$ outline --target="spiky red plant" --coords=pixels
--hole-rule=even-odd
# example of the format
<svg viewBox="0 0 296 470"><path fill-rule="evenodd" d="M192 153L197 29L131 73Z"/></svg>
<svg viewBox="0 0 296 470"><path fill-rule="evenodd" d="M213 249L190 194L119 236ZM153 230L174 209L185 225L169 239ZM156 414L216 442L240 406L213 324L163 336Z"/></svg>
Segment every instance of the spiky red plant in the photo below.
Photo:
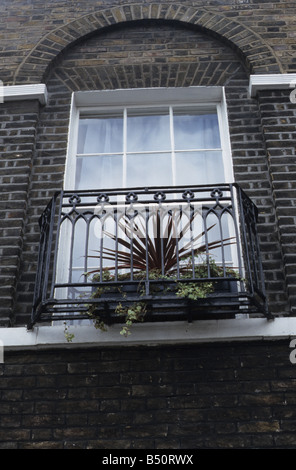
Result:
<svg viewBox="0 0 296 470"><path fill-rule="evenodd" d="M183 228L181 227L182 215L180 212L176 215L169 213L165 222L158 211L151 216L149 227L140 218L140 223L131 222L127 217L122 222L118 223L118 227L125 233L126 237L124 238L108 232L104 231L105 235L114 241L117 248L112 249L105 246L98 256L89 256L92 257L100 258L113 262L112 266L102 268L107 271L126 269L132 270L134 272L141 271L158 272L163 275L176 273L178 268L180 272L188 269L188 261L192 260L199 255L204 254L209 255L210 251L230 243L231 238L198 244L198 242L216 225L214 224L197 235L193 235L192 225L196 214L193 214ZM101 271L97 269L90 272L89 275ZM187 235L188 241L184 241ZM125 252L122 248L126 248Z"/></svg>

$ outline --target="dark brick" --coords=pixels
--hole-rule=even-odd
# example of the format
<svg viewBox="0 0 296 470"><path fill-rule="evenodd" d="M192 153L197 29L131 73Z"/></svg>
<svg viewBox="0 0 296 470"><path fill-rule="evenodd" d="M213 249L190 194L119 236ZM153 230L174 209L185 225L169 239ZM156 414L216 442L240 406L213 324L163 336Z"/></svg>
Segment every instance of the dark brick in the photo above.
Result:
<svg viewBox="0 0 296 470"><path fill-rule="evenodd" d="M39 238L38 218L54 192L63 187L71 98L72 91L140 87L208 85L225 85L235 179L259 207L259 233L269 306L275 315L287 315L296 300L296 231L295 153L296 119L295 105L289 101L289 91L264 91L251 99L248 94L249 73L278 73L296 72L293 16L296 8L289 2L257 0L243 2L190 0L175 4L159 1L127 2L75 0L47 1L19 1L17 15L10 0L2 0L0 7L1 79L5 85L16 84L47 83L50 102L43 108L37 101L7 102L0 104L0 299L0 326L26 325L31 312ZM0 449L63 448L131 449L136 448L295 448L294 369L289 362L289 349L286 343L275 342L270 344L254 344L151 348L121 349L8 353L0 372Z"/></svg>
<svg viewBox="0 0 296 470"><path fill-rule="evenodd" d="M192 448L218 448L237 447L242 448L251 446L250 435L258 445L262 435L261 448L274 448L274 435L293 433L295 420L293 390L295 379L294 367L289 361L289 343L277 342L218 344L214 347L205 344L199 346L154 348L152 356L157 355L163 365L170 356L170 367L153 371L157 380L141 389L141 398L136 394L125 394L125 390L134 388L131 374L122 389L120 369L115 373L116 380L113 387L98 387L97 383L90 380L85 364L101 366L100 350L80 350L68 367L71 351L13 353L6 352L6 362L2 366L1 389L1 429L5 429L5 434L1 433L1 442L8 447L13 440L18 448L42 447L63 448L73 447L90 448L101 448L99 442L112 442L112 448L119 448L124 441L125 448L144 448L151 445L155 448L170 447L174 441L178 448L185 448L185 438ZM184 362L191 356L195 358L196 364L203 371L198 380L198 387L193 387L182 396L178 395L179 383L174 371L183 356ZM108 348L108 363L123 364L127 359L133 357L132 366L145 354L145 350ZM212 381L217 371L216 361L209 362L206 367L205 358L216 353L219 358L219 370L233 372L223 381ZM40 371L43 378L61 377L54 389L50 383L39 384ZM240 378L237 373L238 368L251 370L253 374ZM190 381L191 363L187 362L187 380ZM283 365L286 371L282 380L275 380L283 370ZM22 375L23 368L29 372L26 380ZM279 448L285 446L282 440L276 441ZM270 371L263 378L262 370ZM71 382L63 380L64 376L71 378ZM170 383L170 388L159 385ZM290 437L286 445L291 446ZM53 363L58 365L56 372ZM21 357L24 365L19 363Z"/></svg>

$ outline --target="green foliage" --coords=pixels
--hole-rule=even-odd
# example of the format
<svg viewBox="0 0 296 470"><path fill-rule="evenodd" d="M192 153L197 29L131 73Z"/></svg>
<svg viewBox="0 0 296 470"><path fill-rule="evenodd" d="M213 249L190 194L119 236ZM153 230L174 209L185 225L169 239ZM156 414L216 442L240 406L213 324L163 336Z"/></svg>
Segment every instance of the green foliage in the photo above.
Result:
<svg viewBox="0 0 296 470"><path fill-rule="evenodd" d="M178 287L176 291L176 296L184 298L188 298L192 300L196 300L200 299L205 298L211 293L214 292L214 283L212 282L202 282L198 284L199 283L193 282L189 282L187 283L178 283Z"/></svg>
<svg viewBox="0 0 296 470"><path fill-rule="evenodd" d="M211 258L196 264L194 271L196 280L192 282L192 268L191 264L184 268L178 281L175 275L161 275L158 269L155 269L149 273L149 279L156 281L169 280L173 282L166 288L164 283L164 289L159 292L159 287L151 284L151 293L154 295L164 295L169 291L180 298L187 298L194 301L205 298L209 295L214 292L217 280L211 278L229 277L233 279L239 279L235 270L230 268L226 268L226 272ZM137 301L125 306L122 301L126 298L127 294L123 289L121 284L117 288L116 298L121 297L115 309L115 314L124 318L124 325L121 330L120 335L127 336L131 334L130 328L135 323L144 321L147 311L147 307L145 301ZM105 322L99 316L96 305L90 303L88 306L88 316L93 319L95 328L105 331L107 330ZM137 289L140 297L144 296L145 292L143 281L146 279L146 272L138 272L133 278L139 281ZM100 298L102 294L110 290L109 284L105 286L99 285L91 297L96 298ZM103 280L111 282L111 284L115 277L108 272L103 272L102 275ZM118 280L129 280L130 274L126 273L118 276ZM100 281L100 276L98 272L93 278L94 283ZM191 280L186 281L187 278Z"/></svg>
<svg viewBox="0 0 296 470"><path fill-rule="evenodd" d="M65 338L69 343L72 342L75 336L75 335L69 332L68 326L66 322L64 322L64 334Z"/></svg>
<svg viewBox="0 0 296 470"><path fill-rule="evenodd" d="M129 306L122 306L121 302L117 306L115 312L117 314L125 317L125 326L122 327L120 334L124 336L131 335L130 328L135 322L140 322L144 321L144 319L147 309L145 302L136 302Z"/></svg>

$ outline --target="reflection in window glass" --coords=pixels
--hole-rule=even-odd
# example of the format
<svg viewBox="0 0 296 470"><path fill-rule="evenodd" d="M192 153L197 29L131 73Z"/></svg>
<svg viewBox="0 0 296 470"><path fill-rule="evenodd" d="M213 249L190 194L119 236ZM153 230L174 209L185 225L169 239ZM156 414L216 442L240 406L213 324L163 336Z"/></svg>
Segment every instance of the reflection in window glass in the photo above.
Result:
<svg viewBox="0 0 296 470"><path fill-rule="evenodd" d="M211 183L212 184L224 182L224 171L221 151L209 151L205 152L181 152L176 154L176 185L199 185Z"/></svg>
<svg viewBox="0 0 296 470"><path fill-rule="evenodd" d="M78 189L114 188L143 186L192 185L223 182L225 177L224 172L217 112L216 107L178 106L169 107L133 108L102 114L84 116L80 117L79 126L78 147L76 161L75 186Z"/></svg>
<svg viewBox="0 0 296 470"><path fill-rule="evenodd" d="M178 150L197 149L220 148L220 140L217 114L203 114L191 113L187 111L179 112L174 112L174 135L175 149Z"/></svg>
<svg viewBox="0 0 296 470"><path fill-rule="evenodd" d="M170 126L169 115L168 111L164 114L152 114L144 115L142 114L128 113L127 124L127 151L130 152L153 151L157 151L170 150L171 146L170 141Z"/></svg>
<svg viewBox="0 0 296 470"><path fill-rule="evenodd" d="M122 176L123 172L122 157L121 155L97 155L99 156L85 157L78 157L77 156L75 189L93 189L102 188L100 189L122 187Z"/></svg>
<svg viewBox="0 0 296 470"><path fill-rule="evenodd" d="M153 186L172 185L172 176L171 153L161 153L159 154L135 154L127 156L127 186Z"/></svg>
<svg viewBox="0 0 296 470"><path fill-rule="evenodd" d="M114 116L99 117L80 120L78 139L78 154L107 153L111 153L122 152L123 148L123 117Z"/></svg>

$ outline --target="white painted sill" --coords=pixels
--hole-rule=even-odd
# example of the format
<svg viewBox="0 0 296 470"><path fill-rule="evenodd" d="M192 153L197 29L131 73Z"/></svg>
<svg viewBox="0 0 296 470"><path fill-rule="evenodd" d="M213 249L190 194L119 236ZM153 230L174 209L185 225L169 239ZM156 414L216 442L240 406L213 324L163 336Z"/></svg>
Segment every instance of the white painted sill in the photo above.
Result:
<svg viewBox="0 0 296 470"><path fill-rule="evenodd" d="M70 348L111 347L138 346L147 346L189 344L224 342L274 340L288 339L296 335L296 317L287 317L270 320L263 318L254 319L247 318L188 322L170 322L134 324L130 334L127 338L120 335L121 325L112 325L106 333L96 329L91 325L70 326L67 332L75 334L72 343L67 342L64 332L64 325L54 326L37 326L29 331L25 328L0 328L0 340L4 346L4 350L26 350Z"/></svg>
<svg viewBox="0 0 296 470"><path fill-rule="evenodd" d="M0 103L11 101L30 100L37 99L44 106L47 102L48 96L47 89L45 84L30 84L28 85L24 85L2 86L0 92Z"/></svg>
<svg viewBox="0 0 296 470"><path fill-rule="evenodd" d="M283 90L295 88L296 84L296 74L290 73L292 74L272 74L254 75L250 75L249 82L249 94L251 97L255 97L258 91L263 90Z"/></svg>

